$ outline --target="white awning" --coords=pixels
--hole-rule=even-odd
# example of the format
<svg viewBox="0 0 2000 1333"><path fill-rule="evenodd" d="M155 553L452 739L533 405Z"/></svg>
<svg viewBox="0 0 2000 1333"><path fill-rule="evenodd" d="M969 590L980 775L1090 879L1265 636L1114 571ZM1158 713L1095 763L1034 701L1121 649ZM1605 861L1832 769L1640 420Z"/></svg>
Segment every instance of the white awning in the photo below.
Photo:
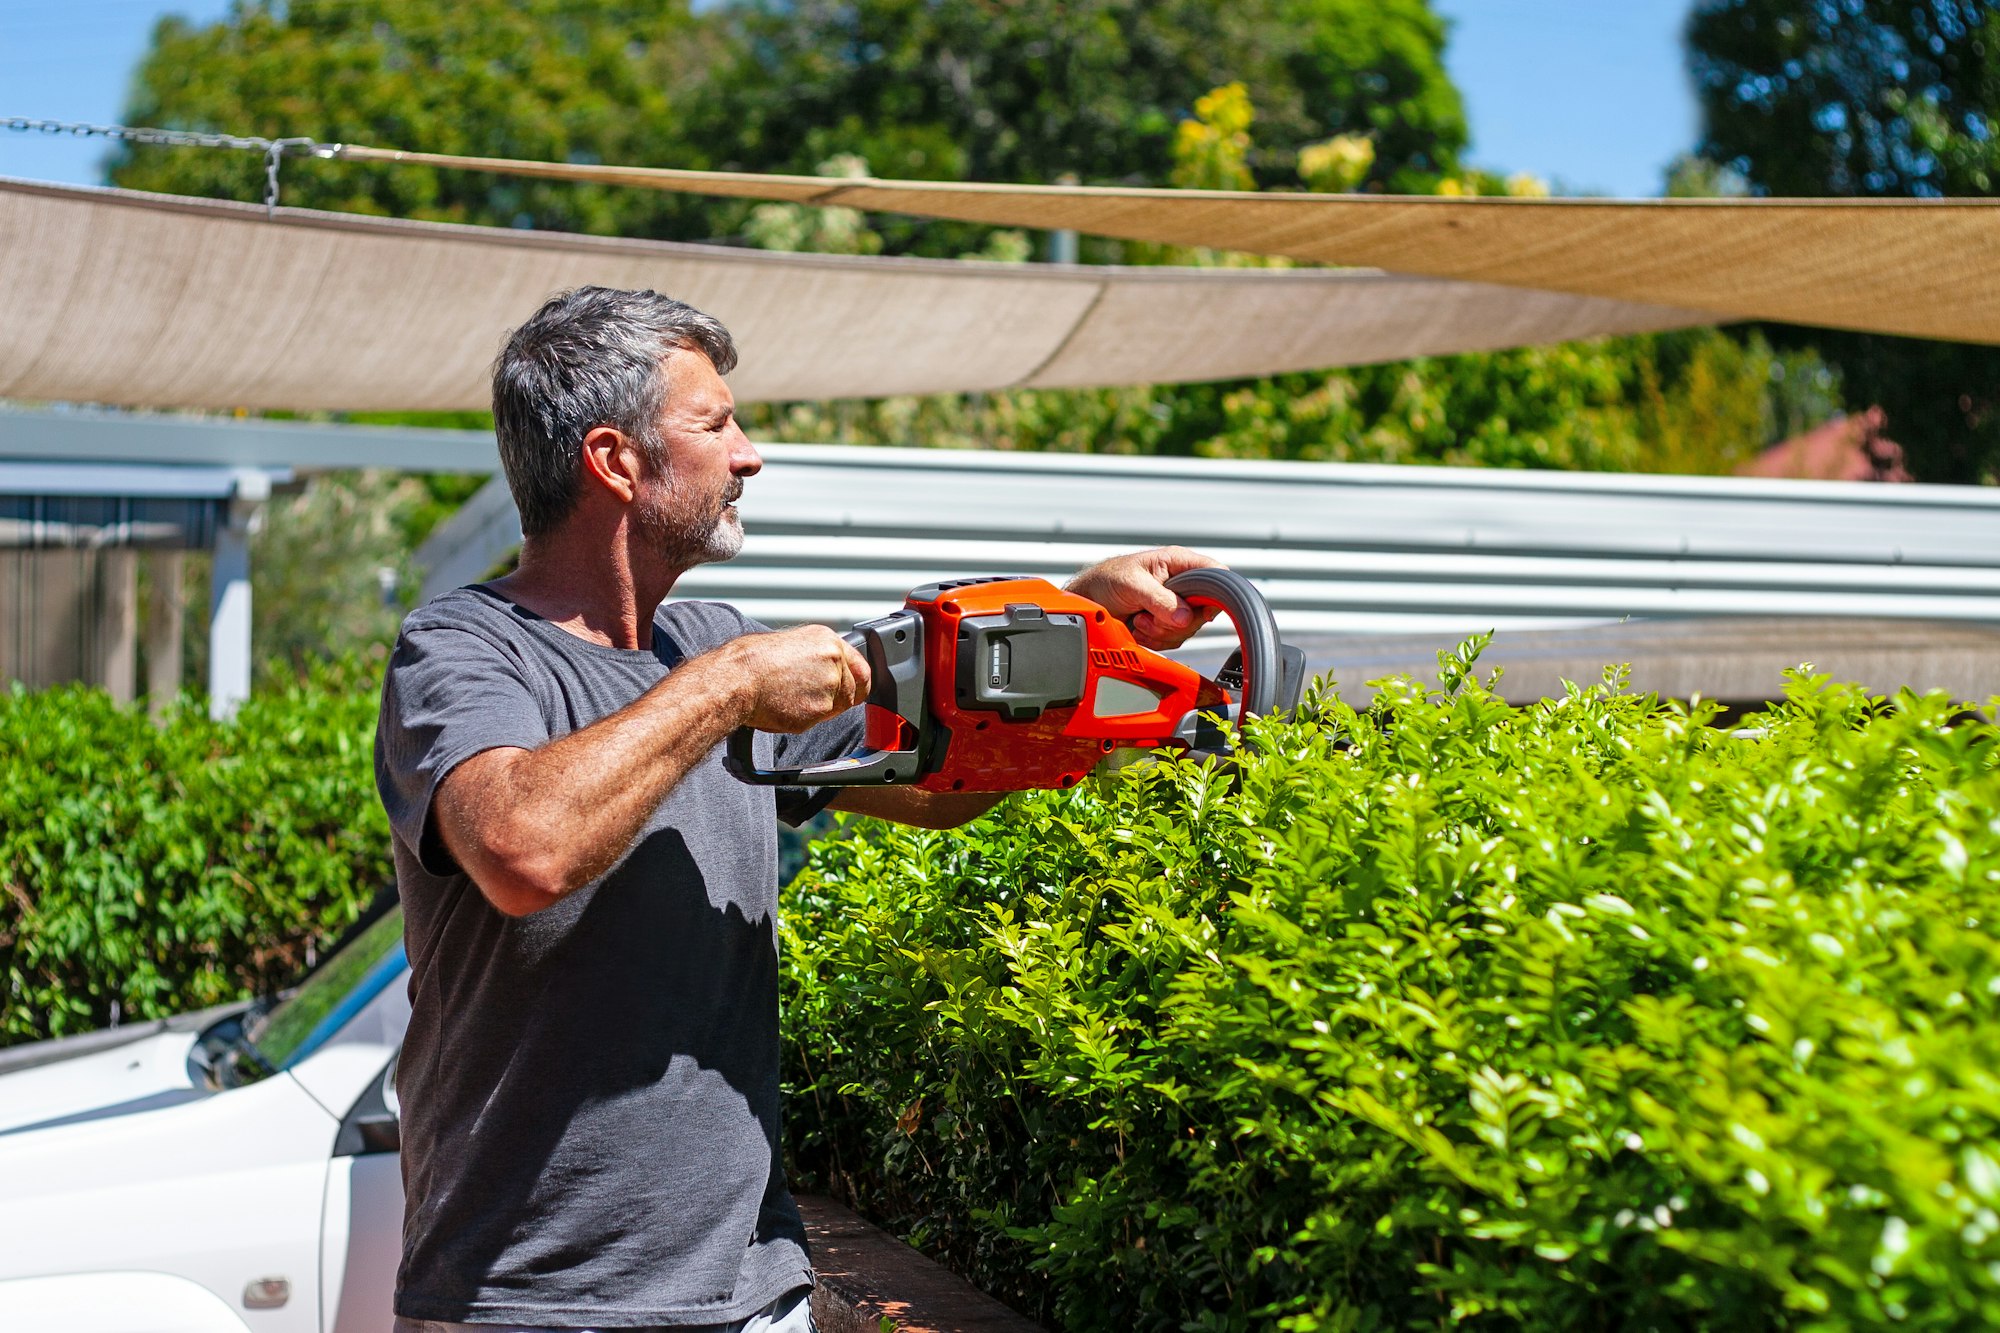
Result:
<svg viewBox="0 0 2000 1333"><path fill-rule="evenodd" d="M489 366L506 333L554 292L582 284L655 288L717 315L731 328L743 356L730 382L743 401L1216 380L1715 323L1714 313L1375 271L1121 268L821 256L427 223L284 209L270 222L260 206L0 180L0 398L162 407L365 410L455 410L487 407Z"/></svg>

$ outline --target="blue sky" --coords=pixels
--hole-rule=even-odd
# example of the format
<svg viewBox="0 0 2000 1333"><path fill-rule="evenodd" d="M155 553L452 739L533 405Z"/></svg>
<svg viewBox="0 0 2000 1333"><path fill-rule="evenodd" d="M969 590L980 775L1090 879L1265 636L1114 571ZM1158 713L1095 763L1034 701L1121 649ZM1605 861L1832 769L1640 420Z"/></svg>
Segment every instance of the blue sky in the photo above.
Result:
<svg viewBox="0 0 2000 1333"><path fill-rule="evenodd" d="M1680 37L1692 0L1433 0L1433 7L1453 22L1446 63L1466 102L1473 164L1508 173L1527 171L1580 193L1644 196L1663 192L1668 163L1693 146L1699 128L1695 99L1685 68Z"/></svg>
<svg viewBox="0 0 2000 1333"><path fill-rule="evenodd" d="M1447 63L1467 102L1474 164L1507 173L1529 171L1572 191L1634 196L1660 194L1668 161L1693 145L1697 116L1678 37L1691 0L1432 0L1454 25ZM169 11L207 22L226 12L226 0L0 0L0 114L95 122L116 121L122 110L127 82L158 16ZM86 184L99 183L103 143L0 131L0 175Z"/></svg>

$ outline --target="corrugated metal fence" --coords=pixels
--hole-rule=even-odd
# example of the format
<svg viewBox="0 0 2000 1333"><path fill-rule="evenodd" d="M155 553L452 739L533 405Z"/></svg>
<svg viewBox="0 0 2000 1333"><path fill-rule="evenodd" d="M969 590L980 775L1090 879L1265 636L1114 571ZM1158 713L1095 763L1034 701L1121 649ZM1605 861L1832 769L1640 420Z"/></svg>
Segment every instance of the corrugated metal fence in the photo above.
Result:
<svg viewBox="0 0 2000 1333"><path fill-rule="evenodd" d="M1062 575L1106 554L1171 540L1204 549L1242 569L1266 587L1287 633L1434 632L1561 626L1649 617L1805 615L2000 622L2000 490L1981 488L818 446L770 445L741 505L751 539L737 561L693 571L678 594L729 599L768 622L852 623L898 602L909 588L937 577L990 570ZM137 460L310 470L351 465L491 473L498 461L490 433L158 417L0 412L0 457ZM433 588L478 579L520 539L511 504L497 480L421 552Z"/></svg>
<svg viewBox="0 0 2000 1333"><path fill-rule="evenodd" d="M1265 586L1288 633L1433 632L1571 625L1636 617L1819 615L2000 622L2000 491L1983 488L868 448L772 445L741 506L752 538L738 561L693 572L680 593L732 599L767 621L849 623L897 602L910 587L942 575L1000 569L1061 575L1100 555L1169 540L1199 546L1244 569ZM490 433L87 413L0 413L0 457L163 461L304 470L385 465L420 471L493 472L498 459ZM497 482L428 546L426 563L441 586L479 578L519 540L510 502Z"/></svg>
<svg viewBox="0 0 2000 1333"><path fill-rule="evenodd" d="M676 595L721 598L772 624L817 620L841 625L879 612L912 587L941 575L1010 570L1058 577L1104 555L1170 540L1206 550L1245 572L1265 589L1287 633L1418 632L1567 625L1632 617L1834 615L2000 622L2000 492L1992 489L1350 465L991 453L817 446L765 446L766 470L750 482L741 506L750 538L737 561L691 572Z"/></svg>

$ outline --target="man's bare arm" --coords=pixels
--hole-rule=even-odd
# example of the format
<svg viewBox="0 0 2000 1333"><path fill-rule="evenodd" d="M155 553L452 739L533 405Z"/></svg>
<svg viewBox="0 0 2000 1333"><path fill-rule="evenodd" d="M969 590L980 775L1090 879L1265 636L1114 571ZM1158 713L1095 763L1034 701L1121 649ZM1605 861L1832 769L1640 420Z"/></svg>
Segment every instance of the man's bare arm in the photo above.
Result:
<svg viewBox="0 0 2000 1333"><path fill-rule="evenodd" d="M687 773L737 726L750 725L766 731L796 732L843 712L866 696L867 665L839 636L821 626L746 637L686 662L641 698L602 720L536 749L502 748L484 752L460 764L439 784L431 814L445 847L495 908L512 917L539 911L600 876L625 853L646 821Z"/></svg>
<svg viewBox="0 0 2000 1333"><path fill-rule="evenodd" d="M1096 601L1119 618L1127 621L1140 645L1155 650L1169 650L1188 640L1217 613L1211 608L1196 609L1165 586L1169 578L1191 569L1220 566L1219 560L1180 546L1166 546L1114 557L1082 570L1066 585L1068 590Z"/></svg>

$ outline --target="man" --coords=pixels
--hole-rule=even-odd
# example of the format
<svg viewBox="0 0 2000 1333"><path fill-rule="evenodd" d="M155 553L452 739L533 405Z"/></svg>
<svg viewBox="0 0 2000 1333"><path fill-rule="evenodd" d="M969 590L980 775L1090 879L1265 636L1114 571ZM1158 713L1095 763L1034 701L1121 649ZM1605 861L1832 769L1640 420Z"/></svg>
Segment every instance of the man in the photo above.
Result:
<svg viewBox="0 0 2000 1333"><path fill-rule="evenodd" d="M407 1212L396 1299L397 1329L647 1327L806 1330L811 1276L801 1224L780 1170L774 815L796 824L825 805L930 827L956 826L995 799L890 788L842 791L747 787L722 771L718 744L740 725L760 728L761 763L813 763L857 748L868 665L827 627L768 632L724 604L663 601L686 569L736 555L743 538L734 503L762 462L737 423L724 376L736 362L730 335L715 319L655 293L585 288L554 298L512 335L494 370L495 433L525 538L516 572L436 599L407 618L385 679L376 758L404 907L413 1014L398 1070ZM1082 572L1071 586L1132 620L1143 642L1171 647L1197 623L1162 581L1208 559L1172 548L1110 561Z"/></svg>

